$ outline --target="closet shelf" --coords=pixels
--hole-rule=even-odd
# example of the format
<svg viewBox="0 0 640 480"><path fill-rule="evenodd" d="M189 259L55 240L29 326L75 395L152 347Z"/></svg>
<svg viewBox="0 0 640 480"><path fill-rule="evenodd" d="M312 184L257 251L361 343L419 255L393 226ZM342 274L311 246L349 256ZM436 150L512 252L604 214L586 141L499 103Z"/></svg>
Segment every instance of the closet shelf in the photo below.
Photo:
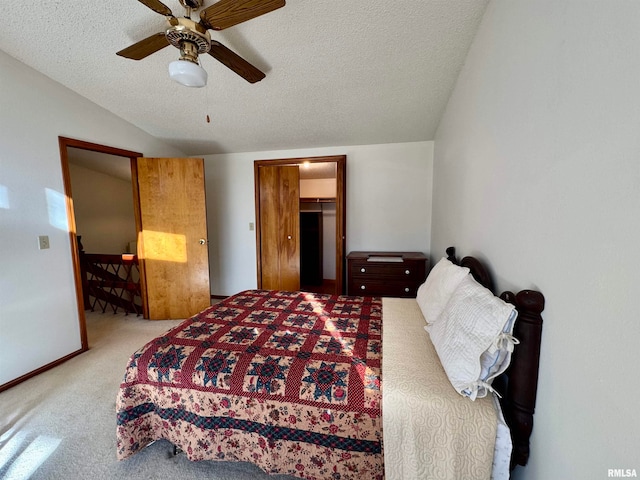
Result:
<svg viewBox="0 0 640 480"><path fill-rule="evenodd" d="M300 201L300 202L305 203L335 203L337 199L333 198L314 198L306 197L302 198L301 196Z"/></svg>

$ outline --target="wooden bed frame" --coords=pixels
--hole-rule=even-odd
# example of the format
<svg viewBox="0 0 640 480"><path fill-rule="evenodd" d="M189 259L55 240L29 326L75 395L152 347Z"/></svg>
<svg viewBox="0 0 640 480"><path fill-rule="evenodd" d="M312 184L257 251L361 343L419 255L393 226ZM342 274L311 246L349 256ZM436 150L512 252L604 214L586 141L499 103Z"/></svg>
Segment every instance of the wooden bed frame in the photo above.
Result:
<svg viewBox="0 0 640 480"><path fill-rule="evenodd" d="M514 335L520 342L514 350L509 368L495 380L492 386L503 396L500 401L505 419L510 429L513 445L510 468L514 469L516 465L526 466L531 448L529 444L533 426L533 418L536 400L539 366L542 325L541 313L544 309L545 299L541 292L530 290L523 290L515 294L508 291L501 293L500 298L514 305L519 312L514 329ZM458 261L455 256L455 247L450 247L446 250L448 261L469 268L470 272L477 281L495 294L492 278L480 261L473 257L467 256Z"/></svg>

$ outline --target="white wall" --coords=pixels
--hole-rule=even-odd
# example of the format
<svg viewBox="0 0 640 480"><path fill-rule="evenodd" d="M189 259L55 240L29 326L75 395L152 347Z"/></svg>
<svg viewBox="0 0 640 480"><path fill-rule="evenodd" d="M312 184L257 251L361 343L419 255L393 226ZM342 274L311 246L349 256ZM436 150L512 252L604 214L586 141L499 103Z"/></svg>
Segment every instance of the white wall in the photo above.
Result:
<svg viewBox="0 0 640 480"><path fill-rule="evenodd" d="M300 189L300 198L332 198L336 196L337 186L337 182L335 178L328 178L326 179L300 179L299 183Z"/></svg>
<svg viewBox="0 0 640 480"><path fill-rule="evenodd" d="M460 254L477 254L488 259L501 288L536 288L546 296L539 389L530 465L517 471L515 478L538 479L604 479L612 468L640 469L640 416L638 408L640 393L640 324L635 297L640 280L640 78L640 2L620 0L602 1L501 0L490 3L438 130L435 143L432 251L443 252L447 245L457 245Z"/></svg>
<svg viewBox="0 0 640 480"><path fill-rule="evenodd" d="M0 51L0 385L12 380L81 348L75 291L58 140L59 135L141 152L147 155L170 156L182 155L139 129L65 88ZM38 251L37 240L38 235L49 235L51 249Z"/></svg>
<svg viewBox="0 0 640 480"><path fill-rule="evenodd" d="M77 234L82 236L81 240L86 253L115 254L127 253L128 243L136 241L136 231L132 187L132 183L113 176L101 173L78 165L70 164L69 168L72 187Z"/></svg>
<svg viewBox="0 0 640 480"><path fill-rule="evenodd" d="M346 250L409 250L430 253L430 240L433 142L417 142L412 143L288 150L205 156L205 168L211 273L211 292L217 295L229 295L241 290L256 287L256 244L255 231L249 231L249 223L255 222L254 175L254 161L259 160L347 154Z"/></svg>
<svg viewBox="0 0 640 480"><path fill-rule="evenodd" d="M330 203L321 203L323 223L323 241L323 280L336 280L336 215L336 204L332 202Z"/></svg>

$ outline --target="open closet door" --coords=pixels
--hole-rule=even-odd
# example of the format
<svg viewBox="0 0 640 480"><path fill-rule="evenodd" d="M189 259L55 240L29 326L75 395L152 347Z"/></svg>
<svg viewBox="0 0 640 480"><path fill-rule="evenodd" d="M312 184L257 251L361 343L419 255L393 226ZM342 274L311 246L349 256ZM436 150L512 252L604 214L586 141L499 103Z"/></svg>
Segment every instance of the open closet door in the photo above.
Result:
<svg viewBox="0 0 640 480"><path fill-rule="evenodd" d="M203 158L138 158L134 172L134 189L139 201L139 209L136 213L138 233L138 254L141 272L141 288L146 290L145 319L183 319L195 314L210 305L209 269Z"/></svg>
<svg viewBox="0 0 640 480"><path fill-rule="evenodd" d="M259 203L259 245L262 262L258 274L258 288L295 291L300 289L299 186L299 167L295 166L261 166L258 170L259 180L256 185L259 190L256 196Z"/></svg>

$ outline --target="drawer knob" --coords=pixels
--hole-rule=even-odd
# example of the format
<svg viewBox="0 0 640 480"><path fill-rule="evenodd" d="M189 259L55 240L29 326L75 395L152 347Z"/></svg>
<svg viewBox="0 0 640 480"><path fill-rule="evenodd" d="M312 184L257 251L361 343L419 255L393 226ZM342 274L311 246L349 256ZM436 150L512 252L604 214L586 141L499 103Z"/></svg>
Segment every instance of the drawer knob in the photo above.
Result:
<svg viewBox="0 0 640 480"><path fill-rule="evenodd" d="M363 273L367 272L366 271L366 268L363 267L359 270Z"/></svg>
<svg viewBox="0 0 640 480"><path fill-rule="evenodd" d="M410 289L409 287L405 287L404 291L405 289L405 293L406 291L407 293L411 290Z"/></svg>
<svg viewBox="0 0 640 480"><path fill-rule="evenodd" d="M405 274L409 275L410 274L410 270L406 269L408 270L405 270Z"/></svg>
<svg viewBox="0 0 640 480"><path fill-rule="evenodd" d="M361 290L365 290L366 286L365 288L365 285L361 285L360 289L361 287Z"/></svg>

